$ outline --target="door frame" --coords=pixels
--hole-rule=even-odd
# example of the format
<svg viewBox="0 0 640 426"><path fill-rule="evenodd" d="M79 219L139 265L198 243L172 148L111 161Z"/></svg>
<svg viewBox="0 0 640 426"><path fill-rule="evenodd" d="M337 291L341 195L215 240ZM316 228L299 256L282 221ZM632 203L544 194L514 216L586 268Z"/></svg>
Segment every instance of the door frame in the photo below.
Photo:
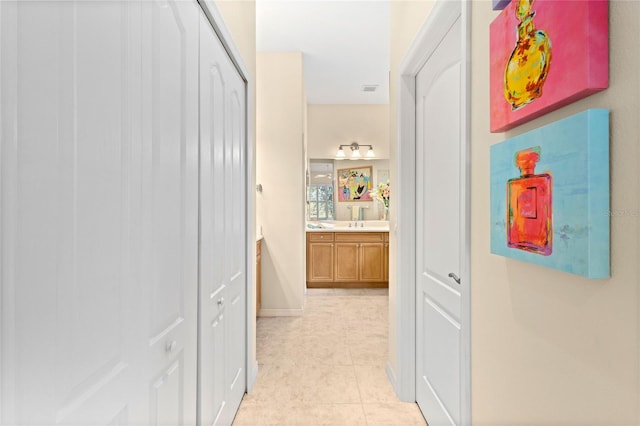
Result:
<svg viewBox="0 0 640 426"><path fill-rule="evenodd" d="M254 355L256 343L255 329L256 316L255 307L255 268L256 246L255 209L255 162L254 123L252 119L254 115L254 85L251 81L249 71L243 61L242 56L225 24L221 13L213 0L197 0L205 15L244 82L246 87L245 96L246 109L245 116L245 132L246 138L244 147L245 151L245 203L246 209L244 221L245 231L245 271L246 283L245 292L246 314L246 357L245 361L246 381L246 392L251 391L258 374L258 363Z"/></svg>
<svg viewBox="0 0 640 426"><path fill-rule="evenodd" d="M396 207L397 257L396 282L397 287L396 302L396 327L397 345L396 372L388 371L400 400L416 402L416 308L415 304L416 284L416 151L416 76L438 45L440 41L460 15L462 30L462 63L461 76L463 83L462 89L461 134L464 143L460 150L461 196L462 225L460 243L463 258L461 263L460 278L465 290L462 295L461 332L461 414L462 424L471 424L470 325L470 172L470 54L471 40L470 13L471 3L465 0L438 0L405 56L399 69L396 156L397 183L398 190Z"/></svg>

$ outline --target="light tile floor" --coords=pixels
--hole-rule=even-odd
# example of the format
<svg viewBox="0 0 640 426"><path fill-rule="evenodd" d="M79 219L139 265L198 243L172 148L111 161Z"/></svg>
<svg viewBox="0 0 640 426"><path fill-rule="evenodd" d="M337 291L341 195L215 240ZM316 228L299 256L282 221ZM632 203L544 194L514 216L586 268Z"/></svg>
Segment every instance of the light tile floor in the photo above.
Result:
<svg viewBox="0 0 640 426"><path fill-rule="evenodd" d="M234 422L234 426L291 425L376 425L427 425L416 404L400 402L393 391L385 372L388 348L388 289L308 289L304 315L300 317L260 317L257 322L257 357L259 365L259 373L253 391L245 396Z"/></svg>

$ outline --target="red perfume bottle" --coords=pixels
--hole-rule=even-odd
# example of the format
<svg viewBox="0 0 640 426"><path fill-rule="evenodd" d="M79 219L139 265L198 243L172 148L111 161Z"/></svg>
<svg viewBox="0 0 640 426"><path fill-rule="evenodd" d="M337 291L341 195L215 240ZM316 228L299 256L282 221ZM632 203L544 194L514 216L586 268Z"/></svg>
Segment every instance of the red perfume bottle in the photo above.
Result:
<svg viewBox="0 0 640 426"><path fill-rule="evenodd" d="M552 253L552 175L548 172L535 175L535 167L540 158L540 146L516 152L515 163L521 173L520 177L509 179L507 183L507 247L519 249L547 256Z"/></svg>

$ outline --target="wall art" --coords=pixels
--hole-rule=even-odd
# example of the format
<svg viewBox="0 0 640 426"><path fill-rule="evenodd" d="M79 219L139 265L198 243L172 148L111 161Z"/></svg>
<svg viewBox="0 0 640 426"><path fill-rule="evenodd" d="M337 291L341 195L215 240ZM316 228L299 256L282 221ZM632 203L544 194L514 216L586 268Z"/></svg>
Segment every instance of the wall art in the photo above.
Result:
<svg viewBox="0 0 640 426"><path fill-rule="evenodd" d="M490 132L505 131L608 87L608 0L512 0L490 25Z"/></svg>
<svg viewBox="0 0 640 426"><path fill-rule="evenodd" d="M372 190L372 166L364 166L345 169L339 169L337 176L337 184L338 200L351 202L356 201L372 201L371 188Z"/></svg>
<svg viewBox="0 0 640 426"><path fill-rule="evenodd" d="M609 226L610 222L609 203L609 111L605 109L592 109L491 146L490 152L491 190L491 252L500 255L592 278L609 278Z"/></svg>

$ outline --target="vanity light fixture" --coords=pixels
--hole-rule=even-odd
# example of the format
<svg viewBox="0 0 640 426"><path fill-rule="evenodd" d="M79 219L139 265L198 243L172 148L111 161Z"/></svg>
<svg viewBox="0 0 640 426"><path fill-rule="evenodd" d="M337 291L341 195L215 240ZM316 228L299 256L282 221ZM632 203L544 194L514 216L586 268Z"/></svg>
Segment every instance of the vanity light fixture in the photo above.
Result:
<svg viewBox="0 0 640 426"><path fill-rule="evenodd" d="M342 147L349 147L351 150L351 155L350 159L359 159L363 157L360 153L360 147L368 147L366 155L367 158L374 158L375 156L372 145L364 144L361 145L356 142L352 142L351 144L347 145L340 145L335 155L336 159L343 159L347 157Z"/></svg>

